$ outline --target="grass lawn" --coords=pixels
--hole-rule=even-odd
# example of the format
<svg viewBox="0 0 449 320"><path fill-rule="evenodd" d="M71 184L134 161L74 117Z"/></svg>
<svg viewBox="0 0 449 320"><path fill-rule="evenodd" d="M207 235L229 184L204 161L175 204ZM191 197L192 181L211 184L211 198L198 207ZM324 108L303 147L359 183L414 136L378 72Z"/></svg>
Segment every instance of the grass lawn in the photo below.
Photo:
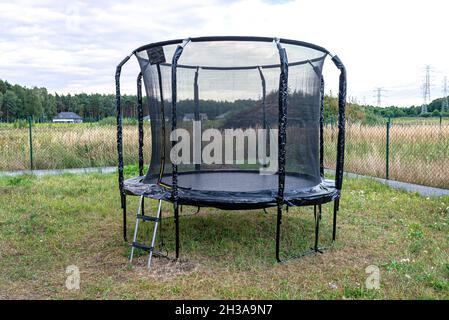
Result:
<svg viewBox="0 0 449 320"><path fill-rule="evenodd" d="M116 179L114 174L89 174L40 177L26 176L0 179L0 299L12 298L89 299L176 299L180 298L319 299L406 299L449 299L449 198L428 199L401 191L394 190L370 180L346 179L341 207L336 244L324 253L280 264L274 262L275 210L237 211L221 211L214 209L203 209L195 216L195 208L185 208L181 220L181 254L184 260L176 263L154 258L153 271L146 272L146 255L142 253L132 265L128 263L129 248L121 241L121 217ZM312 208L296 208L287 213L283 226L283 245L294 251L304 250L312 243L313 215ZM66 276L65 270L68 265L76 265L81 273L81 290L67 290L65 286ZM168 251L173 252L173 224L170 205L165 204L164 235ZM380 290L365 289L366 269L370 264L380 267ZM331 233L331 208L328 204L324 210L322 224L322 244L329 244ZM137 199L129 197L129 234L133 229ZM147 208L155 209L156 201L148 201Z"/></svg>
<svg viewBox="0 0 449 320"><path fill-rule="evenodd" d="M399 117L397 118L391 118L391 121L395 123L410 123L431 124L439 124L440 122L445 123L447 124L449 121L449 117L441 117L443 118L437 117Z"/></svg>

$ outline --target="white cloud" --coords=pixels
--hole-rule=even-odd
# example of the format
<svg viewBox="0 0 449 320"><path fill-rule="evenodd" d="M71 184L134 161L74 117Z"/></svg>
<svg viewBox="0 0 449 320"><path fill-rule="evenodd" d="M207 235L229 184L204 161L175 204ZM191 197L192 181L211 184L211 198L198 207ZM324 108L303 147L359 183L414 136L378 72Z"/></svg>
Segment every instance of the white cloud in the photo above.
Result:
<svg viewBox="0 0 449 320"><path fill-rule="evenodd" d="M0 77L11 82L31 86L46 86L50 91L65 92L93 92L114 93L113 77L115 65L135 48L143 44L167 39L209 35L249 35L291 38L318 44L339 55L348 69L349 94L361 101L375 103L373 88L381 86L388 90L385 104L420 104L422 99L420 90L425 63L433 66L433 99L441 95L441 80L445 74L449 74L448 44L445 38L447 31L446 17L449 7L449 2L442 0L410 1L400 0L340 1L326 0L270 1L254 0L232 1L106 1L73 1L68 4L58 1L0 1ZM124 72L123 90L127 92L134 92L135 77L138 67L133 63ZM337 74L329 63L326 67L328 78L336 79ZM328 80L329 88L336 92L336 80Z"/></svg>

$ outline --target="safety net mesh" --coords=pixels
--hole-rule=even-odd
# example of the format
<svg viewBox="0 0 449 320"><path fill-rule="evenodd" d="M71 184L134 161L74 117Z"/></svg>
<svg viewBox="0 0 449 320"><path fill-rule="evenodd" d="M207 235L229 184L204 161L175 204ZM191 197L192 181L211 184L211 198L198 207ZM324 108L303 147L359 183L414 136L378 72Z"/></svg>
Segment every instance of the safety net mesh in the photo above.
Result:
<svg viewBox="0 0 449 320"><path fill-rule="evenodd" d="M172 58L178 44L155 46L136 51L144 81L151 124L151 162L144 183L161 183L170 186L172 181L172 162L176 161L179 176L178 187L190 189L214 188L225 191L242 190L239 186L244 186L248 190L277 190L278 152L280 58L276 42L254 41L201 41L188 43L180 56L176 70L176 112L177 132L172 134ZM285 172L286 176L286 189L310 187L321 183L319 153L320 95L322 68L327 53L312 47L281 43L288 56L288 86ZM178 148L172 149L171 135Z"/></svg>

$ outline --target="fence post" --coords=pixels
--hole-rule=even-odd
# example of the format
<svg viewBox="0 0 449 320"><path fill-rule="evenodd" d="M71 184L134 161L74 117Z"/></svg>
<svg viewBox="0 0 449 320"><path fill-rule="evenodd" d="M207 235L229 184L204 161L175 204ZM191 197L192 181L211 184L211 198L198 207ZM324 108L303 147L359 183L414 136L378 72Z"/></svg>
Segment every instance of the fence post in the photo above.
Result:
<svg viewBox="0 0 449 320"><path fill-rule="evenodd" d="M390 143L390 135L391 119L389 116L388 119L386 126L386 176L385 174L387 181L389 178L389 169Z"/></svg>
<svg viewBox="0 0 449 320"><path fill-rule="evenodd" d="M32 171L34 167L33 164L33 151L32 134L32 116L30 116L28 117L29 131L29 142L30 160L30 168Z"/></svg>

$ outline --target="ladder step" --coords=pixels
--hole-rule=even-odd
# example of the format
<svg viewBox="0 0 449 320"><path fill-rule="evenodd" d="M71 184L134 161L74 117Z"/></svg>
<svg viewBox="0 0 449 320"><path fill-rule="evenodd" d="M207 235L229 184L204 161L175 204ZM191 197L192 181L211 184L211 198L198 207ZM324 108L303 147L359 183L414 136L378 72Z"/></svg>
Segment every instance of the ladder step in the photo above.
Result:
<svg viewBox="0 0 449 320"><path fill-rule="evenodd" d="M156 217L149 216L143 215L137 215L137 219L140 219L144 221L148 221L159 222L160 219Z"/></svg>
<svg viewBox="0 0 449 320"><path fill-rule="evenodd" d="M133 242L132 245L132 247L144 250L144 251L151 252L154 250L154 247L147 246L137 242Z"/></svg>

